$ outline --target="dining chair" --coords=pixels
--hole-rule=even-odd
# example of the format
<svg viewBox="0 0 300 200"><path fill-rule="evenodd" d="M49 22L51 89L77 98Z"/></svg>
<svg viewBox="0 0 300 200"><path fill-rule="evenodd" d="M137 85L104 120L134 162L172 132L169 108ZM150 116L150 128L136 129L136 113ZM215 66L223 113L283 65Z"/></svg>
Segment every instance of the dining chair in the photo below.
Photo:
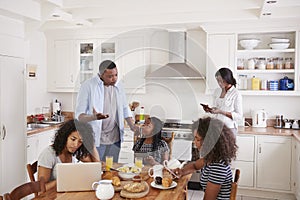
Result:
<svg viewBox="0 0 300 200"><path fill-rule="evenodd" d="M235 172L234 179L232 183L231 189L230 200L236 200L237 192L238 183L240 176L240 169L236 169Z"/></svg>
<svg viewBox="0 0 300 200"><path fill-rule="evenodd" d="M29 163L26 165L28 174L30 179L30 181L34 182L35 180L36 182L35 177L36 176L34 176L37 171L38 166L38 162L36 161L31 164ZM38 195L37 191L35 194L34 192L34 196L37 197Z"/></svg>
<svg viewBox="0 0 300 200"><path fill-rule="evenodd" d="M3 196L0 196L0 200L3 200Z"/></svg>
<svg viewBox="0 0 300 200"><path fill-rule="evenodd" d="M46 191L45 182L43 178L41 180L32 182L28 182L21 185L12 190L10 193L5 193L4 195L4 199L7 200L19 200L31 194L40 192L42 193Z"/></svg>

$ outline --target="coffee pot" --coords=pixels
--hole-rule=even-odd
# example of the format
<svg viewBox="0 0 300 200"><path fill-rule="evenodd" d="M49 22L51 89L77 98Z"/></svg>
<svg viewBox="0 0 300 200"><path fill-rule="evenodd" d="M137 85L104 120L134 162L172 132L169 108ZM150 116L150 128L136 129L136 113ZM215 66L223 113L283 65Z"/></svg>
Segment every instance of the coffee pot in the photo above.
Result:
<svg viewBox="0 0 300 200"><path fill-rule="evenodd" d="M257 110L252 113L252 126L255 127L267 127L267 115L266 110L265 112L262 108L261 110Z"/></svg>

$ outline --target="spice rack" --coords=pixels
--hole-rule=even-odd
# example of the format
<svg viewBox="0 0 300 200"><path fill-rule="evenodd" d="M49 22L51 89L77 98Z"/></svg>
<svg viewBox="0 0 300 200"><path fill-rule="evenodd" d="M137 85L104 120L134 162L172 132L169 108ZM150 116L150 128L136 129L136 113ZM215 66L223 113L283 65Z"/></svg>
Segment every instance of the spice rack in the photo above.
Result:
<svg viewBox="0 0 300 200"><path fill-rule="evenodd" d="M269 87L261 86L270 81L278 81L286 76L291 79L295 80L296 76L296 72L295 68L296 64L296 49L295 51L296 43L296 31L289 31L291 32L246 33L237 35L237 42L235 66L237 80L238 82L237 86L243 95L294 95L296 86L293 90L278 90L272 88L271 91ZM287 49L271 49L269 45L273 37L276 38L285 38L289 39L290 44ZM243 39L259 39L260 41L257 47L251 50L246 50L239 45L239 41ZM252 88L252 81L257 81L258 78L260 85L259 89L258 87Z"/></svg>

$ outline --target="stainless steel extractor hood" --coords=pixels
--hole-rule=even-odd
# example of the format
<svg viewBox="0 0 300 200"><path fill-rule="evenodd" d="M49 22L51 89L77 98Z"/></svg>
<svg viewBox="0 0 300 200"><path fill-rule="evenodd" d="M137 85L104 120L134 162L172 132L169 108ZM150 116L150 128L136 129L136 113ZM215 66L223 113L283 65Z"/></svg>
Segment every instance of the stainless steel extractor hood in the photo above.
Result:
<svg viewBox="0 0 300 200"><path fill-rule="evenodd" d="M151 79L204 79L204 76L195 69L190 65L187 63L186 56L186 51L187 43L186 32L169 32L169 63L159 68L148 75L147 74L146 78Z"/></svg>

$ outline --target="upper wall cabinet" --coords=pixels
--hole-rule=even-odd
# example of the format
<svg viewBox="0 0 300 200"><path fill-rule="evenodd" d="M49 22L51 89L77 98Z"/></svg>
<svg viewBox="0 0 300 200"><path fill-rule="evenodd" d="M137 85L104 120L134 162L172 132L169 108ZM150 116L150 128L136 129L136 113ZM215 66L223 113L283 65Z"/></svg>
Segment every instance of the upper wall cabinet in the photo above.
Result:
<svg viewBox="0 0 300 200"><path fill-rule="evenodd" d="M296 36L297 34L294 30L289 32L274 32L252 33L238 34L237 37L236 52L235 67L238 83L238 87L243 95L297 95L298 85L297 75L298 71L297 67L296 44Z"/></svg>
<svg viewBox="0 0 300 200"><path fill-rule="evenodd" d="M233 34L210 34L209 36L208 34L207 52L208 56L206 60L207 60L206 81L206 92L207 94L211 94L214 90L215 88L219 87L215 78L215 74L218 69L222 67L227 67L232 69L234 65L235 35Z"/></svg>
<svg viewBox="0 0 300 200"><path fill-rule="evenodd" d="M48 88L48 92L73 92L76 84L76 78L77 76L76 71L76 67L75 69L77 59L74 59L76 54L76 44L74 40L57 40L48 42L48 58L47 62Z"/></svg>

